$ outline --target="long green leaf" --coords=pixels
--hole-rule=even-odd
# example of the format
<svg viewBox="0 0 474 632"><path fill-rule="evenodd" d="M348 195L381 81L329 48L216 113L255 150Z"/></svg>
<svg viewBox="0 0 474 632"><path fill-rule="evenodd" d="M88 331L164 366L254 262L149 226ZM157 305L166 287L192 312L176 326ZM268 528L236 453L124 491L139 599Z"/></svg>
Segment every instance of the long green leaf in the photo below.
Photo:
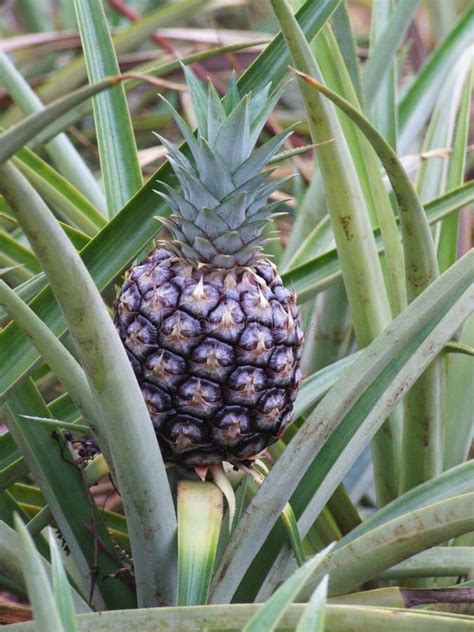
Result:
<svg viewBox="0 0 474 632"><path fill-rule="evenodd" d="M0 150L0 163L7 161L14 153L24 145L33 139L36 134L43 131L49 125L53 124L58 117L62 114L72 109L87 99L104 90L111 88L121 81L122 77L110 77L98 83L81 88L70 94L53 102L40 111L30 115L2 134L0 136L1 147Z"/></svg>
<svg viewBox="0 0 474 632"><path fill-rule="evenodd" d="M382 573L380 577L392 579L394 578L433 577L445 577L449 576L458 577L467 577L472 571L474 560L474 548L465 546L435 546L415 555L391 567Z"/></svg>
<svg viewBox="0 0 474 632"><path fill-rule="evenodd" d="M3 191L41 262L63 310L91 388L101 421L98 431L103 433L112 455L117 480L123 500L133 551L139 601L149 606L158 600L168 604L174 602L176 559L174 545L176 517L163 461L145 403L128 358L105 305L94 283L75 249L41 199L14 167L6 165L2 170L4 176ZM162 564L167 564L167 575L161 573ZM68 267L62 264L68 260Z"/></svg>
<svg viewBox="0 0 474 632"><path fill-rule="evenodd" d="M93 426L97 417L97 413L87 379L81 367L72 355L27 305L22 302L5 282L0 279L0 303L34 342L39 352L63 384L75 403L84 413L89 421Z"/></svg>
<svg viewBox="0 0 474 632"><path fill-rule="evenodd" d="M404 37L419 3L419 0L405 0L398 3L384 30L377 39L377 45L370 52L369 60L364 67L364 78L365 92L367 103L371 103L377 96L378 92L395 55Z"/></svg>
<svg viewBox="0 0 474 632"><path fill-rule="evenodd" d="M331 598L328 603L332 604L400 608L411 608L425 604L429 604L435 602L439 608L443 604L471 604L473 595L472 588L422 589L394 587L374 589ZM439 550L439 547L434 547L433 551ZM453 550L454 546L449 549Z"/></svg>
<svg viewBox="0 0 474 632"><path fill-rule="evenodd" d="M11 416L8 422L9 430L39 485L57 524L69 547L74 560L79 571L84 594L88 594L91 580L90 571L91 567L97 565L99 570L93 597L96 607L133 607L135 600L134 595L123 583L107 581L107 576L115 573L120 563L109 553L114 550L113 543L106 530L105 525L96 512L79 469L69 462L68 450L62 457L61 446L51 437L51 429L44 425L23 419L22 415L29 414L35 416L49 417L49 411L33 382L27 380L8 401L7 406ZM100 548L96 559L93 533L87 527L93 525L105 548Z"/></svg>
<svg viewBox="0 0 474 632"><path fill-rule="evenodd" d="M360 67L358 59L355 38L351 26L347 3L347 0L343 0L332 16L332 27L340 48L342 56L361 105L363 106L365 102L365 97L362 84Z"/></svg>
<svg viewBox="0 0 474 632"><path fill-rule="evenodd" d="M0 490L8 487L16 480L20 479L28 473L28 468L11 435L7 432L0 435ZM49 403L48 408L52 417L60 418L66 421L72 422L77 420L80 416L79 412L67 394L64 394Z"/></svg>
<svg viewBox="0 0 474 632"><path fill-rule="evenodd" d="M63 217L89 236L95 235L106 223L105 218L75 187L32 151L26 148L18 151L14 159L16 165L44 198L61 210Z"/></svg>
<svg viewBox="0 0 474 632"><path fill-rule="evenodd" d="M474 393L471 387L474 382L474 364L471 357L459 354L450 357L447 380L447 403L444 451L444 467L448 468L463 462L468 456L474 431L473 413L474 409ZM474 314L466 321L461 331L459 342L469 345L474 347Z"/></svg>
<svg viewBox="0 0 474 632"><path fill-rule="evenodd" d="M56 632L66 632L61 620L47 575L33 541L22 521L16 515L15 520L15 526L20 544L20 553L24 577L28 592L28 596L32 606L35 622L38 632L49 632L53 630Z"/></svg>
<svg viewBox="0 0 474 632"><path fill-rule="evenodd" d="M390 307L383 279L381 266L371 228L368 209L349 147L334 108L303 82L299 82L304 101L313 142L321 142L333 138L333 142L319 148L318 158L327 198L329 212L354 328L355 336L360 348L370 343L390 322ZM373 454L378 504L383 504L395 497L397 489L397 469L396 464L401 428L396 419L387 421L373 441ZM273 9L282 29L294 62L303 72L318 76L320 72L314 56L286 1L272 0Z"/></svg>
<svg viewBox="0 0 474 632"><path fill-rule="evenodd" d="M453 133L452 150L449 160L449 166L446 181L446 189L463 183L467 154L467 145L469 138L469 132L471 108L471 102L474 79L474 69L471 68L471 72L467 75L462 96L458 115ZM438 246L438 259L441 271L445 270L456 261L458 245L459 225L459 212L442 222Z"/></svg>
<svg viewBox="0 0 474 632"><path fill-rule="evenodd" d="M328 576L325 576L316 588L311 596L299 622L295 632L324 632L325 628L325 610L328 580Z"/></svg>
<svg viewBox="0 0 474 632"><path fill-rule="evenodd" d="M295 600L302 587L317 570L328 553L331 547L329 547L309 560L300 568L292 574L265 604L250 620L243 629L243 632L270 632L276 628L288 606Z"/></svg>
<svg viewBox="0 0 474 632"><path fill-rule="evenodd" d="M438 100L430 121L423 144L422 151L427 152L452 148L457 116L465 85L468 89L467 101L470 102L469 81L474 60L474 50L467 48L460 56L445 83L445 91ZM465 158L467 129L461 135L461 146L457 151L461 160L456 170L456 177L451 177L451 183L447 181L448 172L451 162L452 152L433 160L426 160L422 161L416 180L416 189L421 200L425 201L443 193L449 188L460 186L463 182L464 171L463 166Z"/></svg>
<svg viewBox="0 0 474 632"><path fill-rule="evenodd" d="M177 605L189 606L194 605L201 605L206 603L215 559L223 512L223 501L222 492L212 483L196 481L179 481L178 486L178 590ZM198 515L200 520L195 520Z"/></svg>
<svg viewBox="0 0 474 632"><path fill-rule="evenodd" d="M31 249L17 241L11 234L1 229L0 230L0 252L12 260L17 265L23 266L24 269L31 273L37 273L41 271L37 260Z"/></svg>
<svg viewBox="0 0 474 632"><path fill-rule="evenodd" d="M316 583L321 580L322 574L330 573L329 595L337 595L349 592L362 583L376 576L389 567L421 551L474 529L474 493L454 497L409 513L370 531L330 554L307 586L307 591L313 589Z"/></svg>
<svg viewBox="0 0 474 632"><path fill-rule="evenodd" d="M304 379L299 391L294 405L293 414L295 419L312 408L317 401L329 390L340 377L343 371L354 362L361 352L356 352L320 370Z"/></svg>
<svg viewBox="0 0 474 632"><path fill-rule="evenodd" d="M65 631L68 632L77 632L78 629L76 621L76 616L70 587L62 561L56 539L51 529L50 534L49 541L51 553L53 582L53 592L58 613Z"/></svg>
<svg viewBox="0 0 474 632"><path fill-rule="evenodd" d="M394 44L398 46L402 39L394 40L392 36L396 36L397 30L386 32L393 26L390 19L396 15L391 0L384 0L373 4L372 9L369 60L364 68L365 85L370 84L376 93L369 98L371 119L377 129L382 133L393 148L397 147L398 115L396 100L396 72L395 55L386 39L387 34L391 37ZM408 9L407 14L408 21L412 18L410 9L417 5L417 1L397 4L398 11ZM376 56L384 57L384 63L380 64ZM374 67L377 62L378 70Z"/></svg>
<svg viewBox="0 0 474 632"><path fill-rule="evenodd" d="M380 133L370 124L368 120L347 101L311 77L298 73L308 83L324 94L343 110L359 126L373 146L382 161L393 188L398 205L403 244L408 299L412 300L417 296L438 276L439 272L433 240L423 208L414 188L397 155ZM402 492L438 474L441 470L442 463L441 444L442 434L440 409L443 401L441 365L439 361L432 364L404 400L404 422L402 446L402 463L400 479L400 488Z"/></svg>
<svg viewBox="0 0 474 632"><path fill-rule="evenodd" d="M305 352L302 359L302 365L310 372L315 371L332 364L340 358L346 355L352 340L353 333L349 307L344 286L341 280L316 297L314 304L313 319L317 326L309 330L313 335L312 348L305 347Z"/></svg>
<svg viewBox="0 0 474 632"><path fill-rule="evenodd" d="M217 606L177 608L143 609L132 611L114 611L97 614L79 615L77 618L80 631L88 632L92 629L102 632L129 632L134 629L143 632L156 632L157 628L172 632L185 632L203 630L210 632L234 632L243 628L252 616L262 609L262 604L233 604ZM326 631L335 630L339 632L353 632L358 629L367 632L378 632L385 629L395 632L458 632L469 632L473 629L471 617L439 612L428 612L398 608L387 608L347 605L326 605ZM305 604L292 604L283 615L279 627L282 632L295 629L305 609ZM5 626L5 632L35 632L34 623L30 622Z"/></svg>
<svg viewBox="0 0 474 632"><path fill-rule="evenodd" d="M97 207L103 211L105 210L105 203L101 189L87 165L66 135L62 134L48 142L46 148L59 171ZM0 76L7 90L27 115L43 111L44 107L41 101L5 54L0 52ZM109 74L119 74L115 72Z"/></svg>
<svg viewBox="0 0 474 632"><path fill-rule="evenodd" d="M413 144L414 140L425 124L442 89L447 76L451 68L460 55L462 50L472 42L473 17L472 8L468 6L463 14L459 19L457 23L433 52L403 96L399 106L399 122L400 126L398 144L399 151L406 153Z"/></svg>
<svg viewBox="0 0 474 632"><path fill-rule="evenodd" d="M372 224L379 225L385 250L387 294L392 308L392 316L398 315L406 305L406 292L404 280L404 268L402 247L390 201L383 180L378 159L374 151L361 132L349 117L338 111L339 120L352 156ZM338 42L328 25L313 43L313 49L325 83L333 90L350 102L357 109L361 108L339 50Z"/></svg>
<svg viewBox="0 0 474 632"><path fill-rule="evenodd" d="M105 93L95 96L93 100L94 114L102 175L105 191L109 216L113 216L123 207L142 185L143 181L138 160L137 150L125 95L125 89L121 84ZM120 71L101 0L74 0L77 20L90 84L94 84L112 75L118 75Z"/></svg>

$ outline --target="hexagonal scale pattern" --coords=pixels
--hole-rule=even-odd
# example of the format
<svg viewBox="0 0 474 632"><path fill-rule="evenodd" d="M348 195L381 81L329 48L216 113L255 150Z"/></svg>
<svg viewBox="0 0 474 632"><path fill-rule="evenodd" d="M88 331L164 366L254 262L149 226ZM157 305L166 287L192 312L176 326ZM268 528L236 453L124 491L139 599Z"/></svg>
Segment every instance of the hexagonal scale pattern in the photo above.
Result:
<svg viewBox="0 0 474 632"><path fill-rule="evenodd" d="M118 301L115 322L141 387L165 461L188 466L216 464L225 461L233 463L249 461L281 436L290 420L293 404L301 379L299 364L302 345L302 335L294 297L283 285L273 265L264 260L252 268L217 269L190 263L161 248L156 248L145 261L128 272Z"/></svg>

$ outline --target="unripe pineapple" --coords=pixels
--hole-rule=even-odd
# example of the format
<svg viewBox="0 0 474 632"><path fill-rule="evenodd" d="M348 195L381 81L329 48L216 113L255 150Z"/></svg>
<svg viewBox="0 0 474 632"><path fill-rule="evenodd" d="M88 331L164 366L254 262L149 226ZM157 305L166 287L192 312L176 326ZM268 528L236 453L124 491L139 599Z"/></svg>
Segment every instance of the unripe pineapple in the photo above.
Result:
<svg viewBox="0 0 474 632"><path fill-rule="evenodd" d="M290 420L293 404L300 381L299 361L302 339L294 295L284 288L275 267L262 254L263 230L275 206L267 203L268 197L282 182L268 182L263 169L288 135L287 131L278 134L252 153L261 130L278 97L269 95L269 88L240 99L234 78L222 103L211 84L207 93L189 69L184 69L198 123L198 133L196 138L180 115L168 104L191 152L190 159L165 139L159 138L170 151L169 159L181 186L181 192L163 184L173 215L163 222L174 239L159 244L144 262L128 271L117 305L116 325L140 384L166 462L190 466L206 466L227 461L234 464L249 461L281 436Z"/></svg>

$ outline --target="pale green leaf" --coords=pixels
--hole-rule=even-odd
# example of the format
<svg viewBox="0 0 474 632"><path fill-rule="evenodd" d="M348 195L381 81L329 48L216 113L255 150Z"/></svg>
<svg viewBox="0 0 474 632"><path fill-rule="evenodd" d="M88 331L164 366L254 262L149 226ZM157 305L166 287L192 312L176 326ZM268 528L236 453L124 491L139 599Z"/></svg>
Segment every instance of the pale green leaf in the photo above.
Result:
<svg viewBox="0 0 474 632"><path fill-rule="evenodd" d="M15 515L15 527L20 544L20 554L22 565L24 578L28 592L28 596L32 606L37 632L67 632L61 620L48 578L32 539L25 526L19 517Z"/></svg>
<svg viewBox="0 0 474 632"><path fill-rule="evenodd" d="M179 481L178 486L178 591L177 604L183 606L200 605L206 603L213 569L223 512L223 499L222 492L212 483L193 481ZM195 520L198 515L200 520Z"/></svg>
<svg viewBox="0 0 474 632"><path fill-rule="evenodd" d="M78 628L76 621L76 616L70 587L63 564L56 539L52 531L50 529L49 538L49 542L51 554L53 588L53 592L57 611L61 620L65 632L77 632Z"/></svg>
<svg viewBox="0 0 474 632"><path fill-rule="evenodd" d="M308 580L319 568L332 547L327 548L306 562L303 566L293 573L257 613L252 618L243 629L243 632L270 632L276 628L286 609L296 598L301 589Z"/></svg>

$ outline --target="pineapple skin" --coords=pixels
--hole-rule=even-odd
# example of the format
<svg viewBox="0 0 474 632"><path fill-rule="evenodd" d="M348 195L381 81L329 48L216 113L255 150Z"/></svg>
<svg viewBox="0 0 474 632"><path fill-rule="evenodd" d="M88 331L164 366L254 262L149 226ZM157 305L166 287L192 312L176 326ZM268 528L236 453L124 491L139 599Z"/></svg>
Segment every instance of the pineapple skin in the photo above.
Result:
<svg viewBox="0 0 474 632"><path fill-rule="evenodd" d="M295 296L285 288L273 264L264 259L249 267L219 268L195 263L178 256L168 248L159 247L152 251L145 261L129 270L118 301L115 323L128 354L147 405L165 462L191 467L217 464L226 461L236 465L250 461L282 435L290 420L294 401L301 380L300 363L303 337L297 313Z"/></svg>

